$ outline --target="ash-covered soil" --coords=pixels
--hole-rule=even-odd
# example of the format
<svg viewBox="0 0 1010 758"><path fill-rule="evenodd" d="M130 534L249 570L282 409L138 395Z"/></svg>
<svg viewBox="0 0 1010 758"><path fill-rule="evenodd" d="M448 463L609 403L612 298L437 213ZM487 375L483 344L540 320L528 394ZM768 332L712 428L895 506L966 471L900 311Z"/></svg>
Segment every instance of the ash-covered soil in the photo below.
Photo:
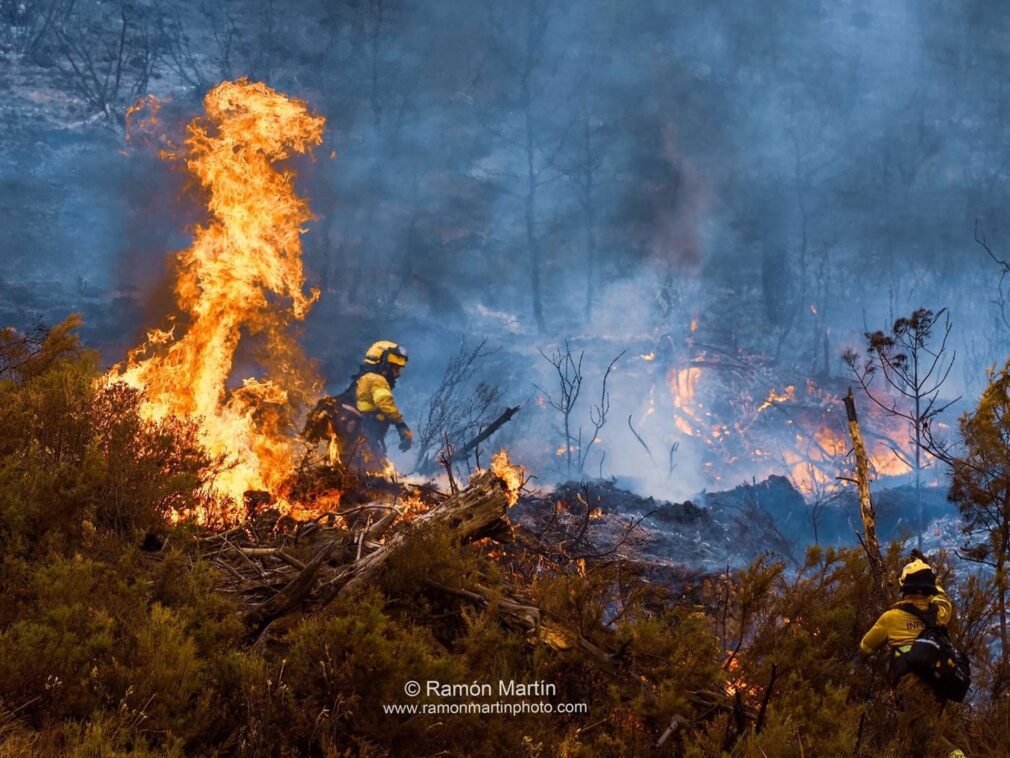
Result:
<svg viewBox="0 0 1010 758"><path fill-rule="evenodd" d="M762 482L741 485L725 492L702 493L693 500L677 503L637 495L608 480L564 483L552 492L525 495L510 513L511 519L575 558L609 556L662 569L684 568L702 573L745 567L762 553L774 553L791 562L801 561L808 545L847 546L857 545L856 534L862 529L856 495L844 490L828 503L809 504L785 477L772 476ZM911 539L915 534L916 498L914 488L906 486L873 493L878 519L878 533L882 541ZM921 490L928 535L957 515L941 488L932 487Z"/></svg>

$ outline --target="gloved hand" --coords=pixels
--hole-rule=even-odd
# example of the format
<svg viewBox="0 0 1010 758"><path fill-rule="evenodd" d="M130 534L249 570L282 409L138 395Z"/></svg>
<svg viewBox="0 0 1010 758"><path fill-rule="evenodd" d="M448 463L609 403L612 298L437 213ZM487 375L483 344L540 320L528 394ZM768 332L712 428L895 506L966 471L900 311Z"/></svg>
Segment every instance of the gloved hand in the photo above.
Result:
<svg viewBox="0 0 1010 758"><path fill-rule="evenodd" d="M402 451L406 451L411 448L413 440L413 436L412 432L406 424L402 424L397 427L400 439L399 448Z"/></svg>

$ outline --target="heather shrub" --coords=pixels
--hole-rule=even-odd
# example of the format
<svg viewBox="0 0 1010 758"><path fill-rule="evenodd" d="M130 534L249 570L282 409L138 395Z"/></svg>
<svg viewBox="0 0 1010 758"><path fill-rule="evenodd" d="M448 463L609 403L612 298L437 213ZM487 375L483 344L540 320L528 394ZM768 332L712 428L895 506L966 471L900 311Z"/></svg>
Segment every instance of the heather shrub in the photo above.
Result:
<svg viewBox="0 0 1010 758"><path fill-rule="evenodd" d="M290 697L297 699L297 707L290 709L301 734L311 735L317 730L322 744L335 747L357 744L363 747L399 721L394 744L405 748L424 744L430 720L387 716L381 708L385 704L412 702L403 693L404 682L433 680L461 683L465 672L437 643L423 626L398 623L383 611L384 599L374 589L361 599L337 604L325 617L308 619L290 634L291 646L284 675Z"/></svg>
<svg viewBox="0 0 1010 758"><path fill-rule="evenodd" d="M104 532L123 535L162 527L168 509L195 502L212 463L198 448L193 427L176 421L154 422L141 419L139 392L121 384L105 386L98 381L97 355L79 349L65 323L54 330L36 346L35 358L16 358L3 354L4 343L0 339L0 366L18 365L20 369L0 371L0 543L7 552L78 549L94 542Z"/></svg>
<svg viewBox="0 0 1010 758"><path fill-rule="evenodd" d="M407 527L402 546L367 590L301 617L295 612L255 640L250 638L238 597L217 591L222 579L193 525L171 525L166 515L195 505L214 464L199 452L192 427L143 420L137 393L122 385L100 386L95 356L77 347L73 321L27 339L0 333L0 756L296 755L300 756L401 755L634 756L648 754L701 756L852 755L899 756L893 702L881 659L868 666L852 661L859 640L881 609L863 551L812 548L798 565L766 555L742 570L709 575L681 597L641 579L623 559L554 562L531 551L481 542L460 547L446 529ZM985 578L957 576L943 556L932 556L940 578L958 605L952 634L974 658L975 702L946 709L951 728L971 755L1002 756L1009 741L1007 698L990 696L1004 689L1005 669L992 654L995 585ZM497 681L550 682L557 694L532 700L588 704L589 713L503 715L386 713L383 705L470 700L405 695L404 683L430 679L452 684L488 683L497 697ZM536 629L505 612L504 595L541 609ZM906 556L893 544L884 555L888 573L895 576ZM289 547L296 557L307 561L319 546L311 541ZM655 743L673 721L677 727L661 748Z"/></svg>
<svg viewBox="0 0 1010 758"><path fill-rule="evenodd" d="M8 381L0 382L0 539L8 552L79 542L83 536L84 524L94 522L88 507L97 467L89 412L94 395L91 385L95 377L94 356L84 355L58 361L40 376L32 377L19 384Z"/></svg>

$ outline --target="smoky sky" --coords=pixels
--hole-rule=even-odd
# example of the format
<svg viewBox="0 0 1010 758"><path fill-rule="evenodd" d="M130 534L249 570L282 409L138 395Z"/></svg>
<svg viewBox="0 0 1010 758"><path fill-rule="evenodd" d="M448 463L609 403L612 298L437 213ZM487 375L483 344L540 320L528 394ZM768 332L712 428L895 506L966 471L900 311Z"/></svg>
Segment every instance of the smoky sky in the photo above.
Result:
<svg viewBox="0 0 1010 758"><path fill-rule="evenodd" d="M3 319L15 326L83 310L89 340L115 361L150 321L171 307L169 258L206 214L182 170L157 159L157 144L128 143L122 117L135 96L152 93L167 101L163 140L179 140L208 88L225 77L249 76L306 101L327 119L326 141L314 159L291 166L317 217L304 236L308 278L324 293L304 327L304 338L332 390L340 387L373 336L411 343L414 380L402 389L420 405L460 338L489 338L515 357L492 366L519 402L548 380L539 352L570 338L585 350L593 381L622 349L626 378L642 373L630 360L655 351L659 376L693 356L747 352L784 377L842 377L841 350L917 307L950 308L957 359L949 394L977 395L986 366L1005 361L1010 344L999 268L974 239L979 230L998 256L1009 237L1008 212L1008 11L1000 2L759 0L755 2L564 0L359 0L340 2L234 0L211 5L196 2L79 4L63 22L101 65L128 12L120 90L97 97L75 74L57 35L29 44L41 27L29 10L8 10L0 20L0 117L5 125L0 151L0 280ZM655 380L643 376L624 385L621 414L638 414ZM653 438L662 458L670 432L656 427Z"/></svg>

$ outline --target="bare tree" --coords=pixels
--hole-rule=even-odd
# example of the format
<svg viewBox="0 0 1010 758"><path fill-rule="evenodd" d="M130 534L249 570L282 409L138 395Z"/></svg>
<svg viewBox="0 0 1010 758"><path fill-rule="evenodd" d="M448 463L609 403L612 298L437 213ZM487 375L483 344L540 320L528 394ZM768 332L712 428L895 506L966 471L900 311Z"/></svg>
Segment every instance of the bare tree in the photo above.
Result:
<svg viewBox="0 0 1010 758"><path fill-rule="evenodd" d="M3 32L0 38L0 47L6 47L22 58L32 59L43 50L55 27L73 8L75 0L0 0L0 22Z"/></svg>
<svg viewBox="0 0 1010 758"><path fill-rule="evenodd" d="M493 410L501 402L502 392L498 386L482 382L473 383L483 362L498 350L488 348L486 339L473 346L468 345L464 338L457 353L449 361L439 386L427 401L423 415L423 421L418 430L415 470L422 471L428 468L433 454L444 441L445 446L462 446L491 420Z"/></svg>
<svg viewBox="0 0 1010 758"><path fill-rule="evenodd" d="M271 40L271 36L264 33L264 29L272 29L273 7L266 5L264 23L256 25L259 30L255 40L247 28L244 32L240 26L234 0L218 0L214 2L201 2L198 9L199 15L196 23L186 18L189 7L166 0L156 0L163 37L162 44L162 57L167 67L173 71L185 82L199 92L203 92L220 80L233 78L235 74L236 57L248 59L239 63L239 67L250 70L255 69L251 61L270 56L260 51L261 44ZM247 51L244 57L238 51Z"/></svg>
<svg viewBox="0 0 1010 758"><path fill-rule="evenodd" d="M590 76L584 76L576 87L579 103L575 137L571 141L571 146L566 157L558 162L567 179L574 187L582 219L585 251L585 288L584 317L588 320L591 316L595 293L598 263L599 209L599 194L604 181L600 174L606 157L605 122L598 112L588 82Z"/></svg>
<svg viewBox="0 0 1010 758"><path fill-rule="evenodd" d="M866 333L867 349L865 360L853 349L846 350L843 359L869 399L889 414L905 420L911 430L912 453L910 457L896 448L892 448L895 455L914 471L918 528L917 544L921 550L923 525L923 512L921 494L921 476L924 452L940 453L932 443L931 422L958 399L943 401L938 397L956 359L956 351L947 356L947 345L951 330L947 308L936 312L920 308L913 312L910 317L897 319L888 332ZM940 344L934 348L930 343L936 326L941 328ZM877 375L883 378L883 390L872 386Z"/></svg>
<svg viewBox="0 0 1010 758"><path fill-rule="evenodd" d="M996 289L996 299L992 302L998 309L1003 326L1010 330L1010 261L996 254L988 241L979 221L975 220L974 237L976 242L999 268L1000 276Z"/></svg>
<svg viewBox="0 0 1010 758"><path fill-rule="evenodd" d="M580 448L579 465L578 470L581 475L584 471L586 462L590 452L599 439L599 434L606 423L610 408L610 398L607 383L611 372L619 359L627 352L623 351L611 361L604 373L601 386L600 402L589 408L590 421L593 426L593 433L584 447L582 443L582 428L579 429L578 442ZM602 457L601 459L600 474L602 478Z"/></svg>
<svg viewBox="0 0 1010 758"><path fill-rule="evenodd" d="M515 182L517 189L501 188L522 200L523 218L533 316L540 334L546 333L542 289L543 251L539 216L540 208L539 193L542 187L565 176L558 161L577 116L573 113L559 126L543 106L545 82L558 65L546 60L550 47L546 42L554 5L553 0L525 0L520 8L496 3L490 8L491 48L489 55L503 67L506 81L511 84L504 96L508 109L520 115L516 123L503 123L499 113L493 118L474 103L474 109L481 126L503 146L515 152L516 163L522 167L513 173L506 171L500 175ZM478 72L474 83L479 83L484 73Z"/></svg>
<svg viewBox="0 0 1010 758"><path fill-rule="evenodd" d="M54 24L55 46L63 82L90 106L103 114L110 122L117 123L128 105L146 93L150 79L158 63L160 38L152 9L132 0L119 0L105 5L71 4L66 13Z"/></svg>
<svg viewBox="0 0 1010 758"><path fill-rule="evenodd" d="M625 354L624 350L610 362L603 375L601 386L600 402L589 407L589 416L593 429L592 434L583 445L584 428L580 423L575 431L575 414L584 379L582 371L584 351L575 356L572 352L569 341L565 340L562 345L549 355L539 350L544 359L554 367L558 381L556 394L548 392L537 384L547 403L561 415L562 421L563 450L566 461L566 474L570 477L574 469L577 473L582 474L590 452L598 440L601 430L605 426L610 409L610 398L607 385L609 377L618 360Z"/></svg>
<svg viewBox="0 0 1010 758"><path fill-rule="evenodd" d="M558 380L558 390L555 396L537 385L537 389L543 393L548 404L561 414L567 476L571 476L573 460L573 450L578 451L577 442L572 434L572 418L583 383L582 368L584 352L580 352L577 358L573 355L569 342L565 340L562 347L557 348L550 356L539 350L542 357L554 367Z"/></svg>

